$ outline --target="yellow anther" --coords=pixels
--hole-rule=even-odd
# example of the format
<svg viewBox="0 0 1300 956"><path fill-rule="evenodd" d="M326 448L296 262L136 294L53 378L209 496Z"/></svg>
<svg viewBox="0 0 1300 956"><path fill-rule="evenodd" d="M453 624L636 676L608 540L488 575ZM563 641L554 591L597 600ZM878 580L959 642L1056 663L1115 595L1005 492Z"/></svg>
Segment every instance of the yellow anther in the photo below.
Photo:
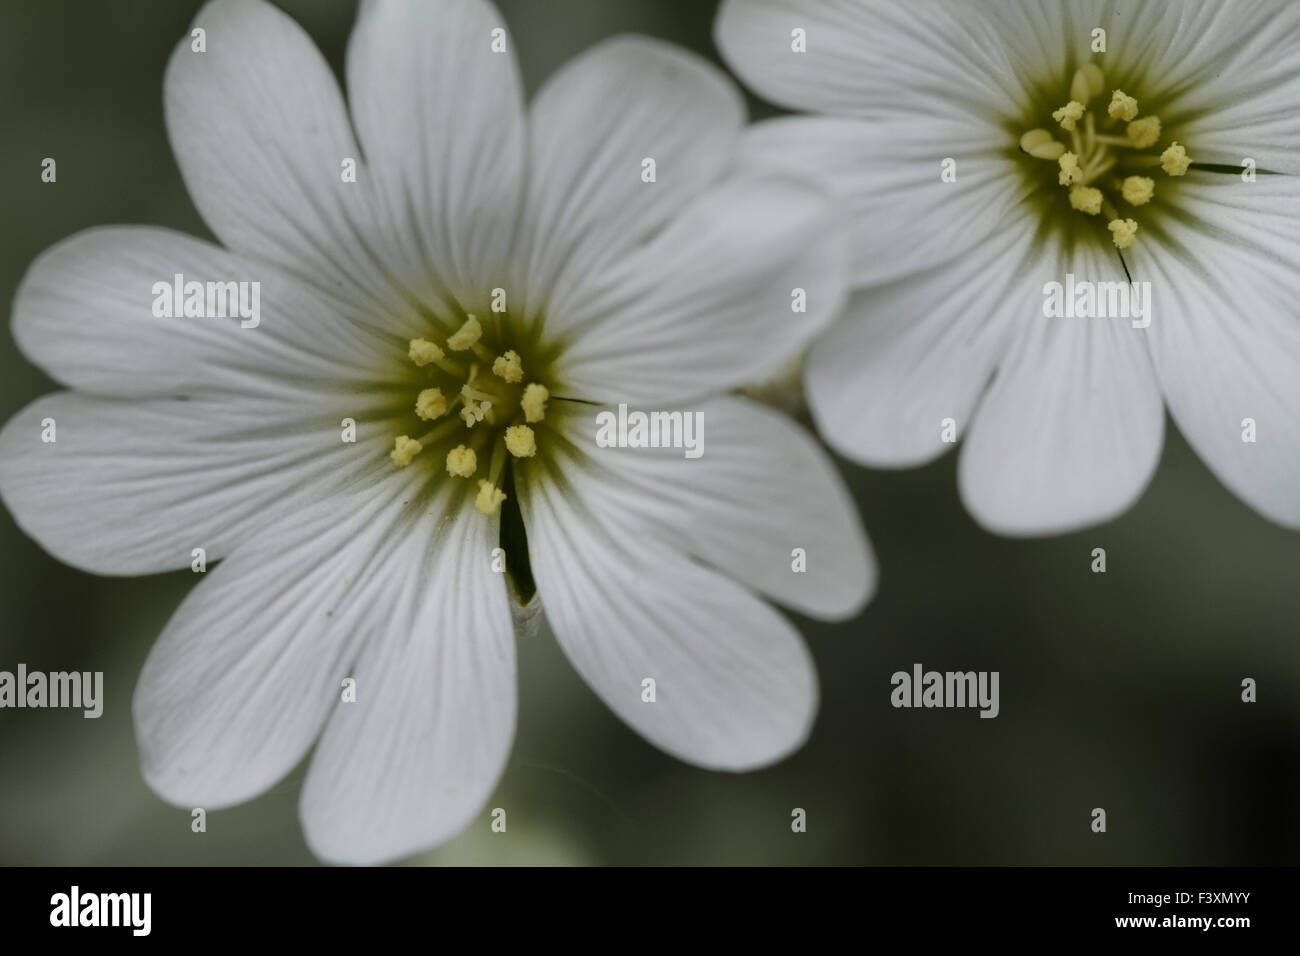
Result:
<svg viewBox="0 0 1300 956"><path fill-rule="evenodd" d="M400 467L404 467L410 464L415 456L423 449L420 442L405 435L396 437L393 450L389 453L392 461Z"/></svg>
<svg viewBox="0 0 1300 956"><path fill-rule="evenodd" d="M423 390L418 394L415 409L417 415L423 420L433 420L445 414L448 408L446 399L438 388L428 388Z"/></svg>
<svg viewBox="0 0 1300 956"><path fill-rule="evenodd" d="M1030 153L1033 157L1053 162L1056 162L1066 151L1066 147L1061 142L1053 141L1035 147Z"/></svg>
<svg viewBox="0 0 1300 956"><path fill-rule="evenodd" d="M515 351L510 350L495 359L492 366L492 373L509 383L519 383L523 377L523 369L520 357Z"/></svg>
<svg viewBox="0 0 1300 956"><path fill-rule="evenodd" d="M1062 128L1068 132L1076 129L1077 121L1083 117L1085 110L1083 103L1072 99L1069 103L1052 113L1052 118L1059 123Z"/></svg>
<svg viewBox="0 0 1300 956"><path fill-rule="evenodd" d="M1044 129L1029 130L1021 136L1020 143L1021 149L1033 157L1056 162L1065 151L1065 146L1055 140L1050 132Z"/></svg>
<svg viewBox="0 0 1300 956"><path fill-rule="evenodd" d="M1145 149L1155 145L1159 140L1161 132L1161 122L1158 116L1152 115L1130 122L1127 128L1127 135L1130 142L1136 149Z"/></svg>
<svg viewBox="0 0 1300 956"><path fill-rule="evenodd" d="M1164 171L1171 176L1179 177L1186 174L1192 162L1185 149L1186 148L1175 142L1161 154L1161 166Z"/></svg>
<svg viewBox="0 0 1300 956"><path fill-rule="evenodd" d="M1104 87L1104 73L1096 64L1088 63L1076 70L1071 85L1071 99L1085 104L1100 93Z"/></svg>
<svg viewBox="0 0 1300 956"><path fill-rule="evenodd" d="M468 478L474 474L477 469L477 457L474 450L463 445L459 445L447 453L445 464L447 472L454 477Z"/></svg>
<svg viewBox="0 0 1300 956"><path fill-rule="evenodd" d="M1047 129L1037 128L1023 133L1020 139L1020 145L1023 151L1029 152L1038 145L1053 141L1053 135Z"/></svg>
<svg viewBox="0 0 1300 956"><path fill-rule="evenodd" d="M547 388L539 383L534 382L526 386L520 403L525 417L525 421L531 423L539 422L545 420L546 404L550 394Z"/></svg>
<svg viewBox="0 0 1300 956"><path fill-rule="evenodd" d="M469 315L466 322L454 333L447 340L448 348L454 351L463 351L469 349L478 342L482 335L482 328L475 315Z"/></svg>
<svg viewBox="0 0 1300 956"><path fill-rule="evenodd" d="M1137 176L1130 176L1124 180L1121 187L1122 195L1125 201L1132 205L1137 206L1145 205L1153 198L1155 182L1152 178Z"/></svg>
<svg viewBox="0 0 1300 956"><path fill-rule="evenodd" d="M409 357L416 366L423 367L440 360L444 357L444 352L437 344L423 338L410 339L408 353Z"/></svg>
<svg viewBox="0 0 1300 956"><path fill-rule="evenodd" d="M480 513L486 516L491 516L497 513L502 502L506 501L507 495L486 479L480 479L478 485L479 489L475 502L475 506Z"/></svg>
<svg viewBox="0 0 1300 956"><path fill-rule="evenodd" d="M1114 219L1109 222L1108 228L1112 235L1115 246L1122 250L1131 247L1136 241L1138 225L1134 219Z"/></svg>
<svg viewBox="0 0 1300 956"><path fill-rule="evenodd" d="M1101 93L1105 86L1105 78L1104 73L1100 67L1095 64L1089 63L1080 68L1087 78L1089 83L1090 95L1095 97Z"/></svg>
<svg viewBox="0 0 1300 956"><path fill-rule="evenodd" d="M1076 210L1084 212L1090 215L1100 214L1104 196L1100 190L1092 187L1076 185L1069 190L1069 200L1072 207Z"/></svg>
<svg viewBox="0 0 1300 956"><path fill-rule="evenodd" d="M1058 180L1061 185L1069 185L1080 182L1083 176L1077 155L1071 152L1067 152L1059 157L1058 162L1060 169Z"/></svg>
<svg viewBox="0 0 1300 956"><path fill-rule="evenodd" d="M1127 122L1133 121L1137 117L1139 108L1138 101L1133 97L1126 94L1121 89L1115 89L1112 94L1112 98L1108 108L1108 116Z"/></svg>
<svg viewBox="0 0 1300 956"><path fill-rule="evenodd" d="M526 425L515 425L507 428L505 435L505 443L508 450L513 456L520 458L534 457L537 449L534 431Z"/></svg>

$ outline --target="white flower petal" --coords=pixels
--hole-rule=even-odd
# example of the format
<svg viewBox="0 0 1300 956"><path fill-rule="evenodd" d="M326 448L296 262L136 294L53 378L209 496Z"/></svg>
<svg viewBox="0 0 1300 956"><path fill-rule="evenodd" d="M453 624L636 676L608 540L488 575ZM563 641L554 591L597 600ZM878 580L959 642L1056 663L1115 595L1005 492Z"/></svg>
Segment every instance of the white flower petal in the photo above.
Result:
<svg viewBox="0 0 1300 956"><path fill-rule="evenodd" d="M84 570L107 575L139 575L186 567L193 548L204 548L210 561L223 556L271 519L294 510L328 488L373 478L374 470L386 464L393 433L375 421L359 426L357 443L342 443L337 416L290 402L253 401L229 396L123 402L63 391L40 398L15 415L0 432L0 495L20 526L58 559ZM42 442L45 420L54 420L56 442Z"/></svg>
<svg viewBox="0 0 1300 956"><path fill-rule="evenodd" d="M1156 88L1164 101L1160 111L1167 137L1184 143L1197 163L1239 166L1245 156L1255 159L1258 168L1300 174L1300 132L1293 116L1300 91L1300 5L1282 2L1223 2L1219 0L1186 0L1178 3L1151 2L1119 4L1101 24L1109 29L1108 47L1119 55L1123 70L1111 71L1121 87L1132 77Z"/></svg>
<svg viewBox="0 0 1300 956"><path fill-rule="evenodd" d="M565 458L562 471L581 470L580 486L584 509L605 516L636 515L650 527L671 536L675 546L737 580L796 610L816 617L842 619L859 612L875 587L876 563L851 499L828 456L805 431L783 414L741 398L717 397L681 411L702 418L698 458L688 459L683 448L597 448L598 417L605 409L558 403L548 422L560 428L568 443L554 449ZM806 551L807 571L794 573L792 552L798 547Z"/></svg>
<svg viewBox="0 0 1300 956"><path fill-rule="evenodd" d="M843 319L811 347L805 366L806 394L821 436L840 453L860 463L877 467L905 467L927 463L953 447L943 441L944 419L953 419L955 436L966 431L975 406L1011 340L1029 322L1041 321L1041 291L1026 280L1032 253L1032 237L1017 230L1005 230L961 258L920 275L854 295Z"/></svg>
<svg viewBox="0 0 1300 956"><path fill-rule="evenodd" d="M1025 186L1013 164L1003 154L1005 133L990 124L958 122L936 117L919 124L914 117L894 117L869 120L793 116L759 123L747 130L740 150L747 165L816 174L819 182L839 199L850 223L854 285L872 284L924 270L967 254L1021 214L1017 207ZM940 162L955 160L958 182L942 182Z"/></svg>
<svg viewBox="0 0 1300 956"><path fill-rule="evenodd" d="M545 334L570 340L557 362L556 377L565 383L566 396L618 403L680 400L756 381L774 371L835 318L845 295L847 252L829 197L817 189L782 172L742 174L700 196L648 246L620 263L558 293ZM806 311L797 312L798 291L803 289Z"/></svg>
<svg viewBox="0 0 1300 956"><path fill-rule="evenodd" d="M765 603L727 577L691 560L635 521L620 526L601 524L578 503L588 491L580 482L581 470L568 475L573 493L544 476L526 475L520 496L538 592L555 635L575 669L617 715L656 746L685 761L711 769L750 770L772 763L799 747L808 734L817 706L816 676L807 648L789 623ZM643 680L655 680L656 701L643 702Z"/></svg>
<svg viewBox="0 0 1300 956"><path fill-rule="evenodd" d="M745 114L739 93L723 73L695 54L646 37L620 37L598 44L565 65L543 85L530 109L530 180L524 219L515 251L530 312L542 308L555 285L602 268L653 236L690 199L716 178L732 159ZM655 182L642 181L644 159L655 160Z"/></svg>
<svg viewBox="0 0 1300 956"><path fill-rule="evenodd" d="M386 231L368 198L371 188L338 86L331 71L304 31L288 16L263 0L214 0L200 9L193 24L206 30L206 52L193 52L187 35L173 53L164 81L165 114L170 140L189 193L207 224L227 247L252 259L277 264L316 286L369 311L385 312L402 306L386 264L392 248L378 245ZM343 162L357 160L357 182L344 182Z"/></svg>
<svg viewBox="0 0 1300 956"><path fill-rule="evenodd" d="M391 861L430 847L458 833L484 806L504 768L513 738L516 707L514 632L503 575L492 570L492 549L497 546L499 521L485 519L463 500L449 518L414 521L395 535L370 613L383 632L362 651L355 669L357 702L337 705L314 754L302 794L300 811L308 843L317 855L332 862L366 864Z"/></svg>
<svg viewBox="0 0 1300 956"><path fill-rule="evenodd" d="M455 300L470 311L486 309L491 288L507 284L503 270L517 220L526 148L522 87L510 38L505 53L493 52L493 30L507 26L497 10L484 0L441 0L435 3L404 0L367 0L362 6L347 51L349 102L375 191L405 238L403 249L424 264L424 275L408 276L409 284Z"/></svg>
<svg viewBox="0 0 1300 956"><path fill-rule="evenodd" d="M975 413L959 462L959 486L967 509L986 529L1009 536L1063 533L1113 518L1134 504L1154 473L1163 441L1164 410L1147 351L1145 330L1133 328L1129 319L1043 317L1041 290L1048 281L1064 282L1067 272L1089 281L1126 281L1117 258L1090 248L1073 255L1045 255L1022 278L1026 288L1040 291L1037 313L1024 312L1022 329Z"/></svg>
<svg viewBox="0 0 1300 956"><path fill-rule="evenodd" d="M1104 5L1099 0L1066 3L1044 3L1031 0L984 4L925 1L863 0L851 3L802 3L797 0L725 0L715 25L715 41L728 64L759 94L784 107L847 116L862 116L903 109L925 123L936 117L997 116L1020 102L1026 81L1042 82L1048 71L1063 72L1069 52L1086 57L1090 34ZM806 53L793 51L795 29L806 31Z"/></svg>
<svg viewBox="0 0 1300 956"><path fill-rule="evenodd" d="M1300 245L1294 225L1300 216L1300 183L1293 176L1259 176L1254 184L1242 183L1238 177L1194 172L1180 185L1179 216L1163 216L1152 226L1161 232L1160 241L1134 247L1134 276L1152 281L1159 309L1149 333L1155 368L1175 423L1218 478L1253 507L1275 522L1300 530L1300 323L1295 306L1300 297ZM1243 421L1248 418L1255 422L1256 442L1243 441Z"/></svg>
<svg viewBox="0 0 1300 956"><path fill-rule="evenodd" d="M122 398L219 392L290 396L300 402L316 402L329 384L379 380L392 363L390 343L339 314L346 308L268 265L253 266L218 246L168 230L134 226L96 228L78 233L45 251L29 268L14 300L13 336L27 356L62 384L87 392ZM242 328L242 318L154 316L152 286L160 281L171 286L177 273L187 282L257 281L258 314L256 327Z"/></svg>
<svg viewBox="0 0 1300 956"><path fill-rule="evenodd" d="M1205 95L1191 95L1178 101L1180 108L1196 115L1179 138L1188 148L1195 162L1202 164L1220 164L1240 168L1246 158L1253 159L1257 168L1295 175L1300 173L1300 134L1295 119L1296 102L1300 101L1300 8L1291 3L1285 10L1258 9L1254 18L1239 21L1236 27L1252 31L1241 36L1231 73L1223 60L1212 60L1217 75L1231 75L1235 81L1218 84L1203 76L1193 88ZM1236 16L1236 5L1221 4L1219 8L1225 16Z"/></svg>
<svg viewBox="0 0 1300 956"><path fill-rule="evenodd" d="M401 505L405 484L398 481L382 492L350 501L331 500L272 525L206 574L178 609L148 657L135 692L133 708L144 774L151 787L164 799L181 806L223 807L254 797L277 782L302 759L340 697L343 679L350 676L358 649L381 634L389 621L384 603L393 573L384 560L389 539L403 520L420 520Z"/></svg>

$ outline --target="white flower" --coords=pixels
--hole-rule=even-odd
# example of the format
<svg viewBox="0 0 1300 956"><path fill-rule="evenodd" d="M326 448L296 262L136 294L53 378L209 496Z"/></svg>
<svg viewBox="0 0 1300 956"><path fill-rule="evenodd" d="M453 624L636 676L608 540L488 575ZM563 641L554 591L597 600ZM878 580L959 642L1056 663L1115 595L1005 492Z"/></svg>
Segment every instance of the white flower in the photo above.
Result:
<svg viewBox="0 0 1300 956"><path fill-rule="evenodd" d="M810 406L829 443L862 464L891 467L918 465L946 451L941 421L966 434L958 472L965 505L984 526L1006 534L1060 533L1119 515L1137 499L1155 470L1163 438L1165 404L1183 434L1223 483L1274 522L1300 529L1300 234L1295 225L1300 208L1300 5L1283 2L1134 2L1005 0L998 2L726 0L715 28L724 57L759 94L786 107L830 115L781 119L754 127L747 155L764 166L795 164L834 188L855 220L855 294L844 318L809 354L806 377ZM1092 282L1151 282L1150 327L1119 319L1045 318L1043 287L1071 275ZM943 161L955 159L955 181L942 181Z"/></svg>
<svg viewBox="0 0 1300 956"><path fill-rule="evenodd" d="M0 491L21 526L64 562L98 573L137 575L187 567L197 547L219 563L181 605L148 659L133 703L146 778L168 802L211 809L249 799L281 779L316 744L300 805L307 840L321 858L362 863L394 859L450 838L479 813L506 764L516 717L514 629L506 578L492 567L499 543L516 581L531 575L554 633L577 670L618 715L660 748L703 767L743 771L775 761L803 742L816 710L816 676L795 629L754 591L815 617L847 617L867 600L875 565L839 476L813 439L780 414L724 393L769 372L820 330L842 304L847 264L826 223L831 205L821 192L781 173L727 177L745 118L738 94L721 73L694 56L646 39L612 39L564 67L525 110L514 52L498 53L504 20L483 0L364 3L347 52L348 109L326 64L297 24L262 0L230 0L202 8L206 53L181 43L165 75L166 124L196 206L224 246L149 227L96 228L56 245L31 267L15 303L14 333L26 354L68 388L22 410L0 434ZM595 446L593 417L602 401L702 412L708 441L703 456ZM261 282L261 324L206 318L154 318L150 288L175 276ZM807 290L807 313L791 314L793 287ZM807 573L792 573L792 549L806 549ZM57 441L39 440L45 418L56 420ZM344 418L356 420L356 443L342 441ZM356 703L341 702L344 679L354 678ZM656 159L655 181L642 181L643 158ZM644 679L656 681L656 702L642 702Z"/></svg>

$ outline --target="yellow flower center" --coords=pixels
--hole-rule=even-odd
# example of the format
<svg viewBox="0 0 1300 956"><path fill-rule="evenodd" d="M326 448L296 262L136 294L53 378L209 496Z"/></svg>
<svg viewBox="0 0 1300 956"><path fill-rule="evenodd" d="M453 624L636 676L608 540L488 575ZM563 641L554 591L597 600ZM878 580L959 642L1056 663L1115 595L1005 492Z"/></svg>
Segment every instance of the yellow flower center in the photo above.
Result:
<svg viewBox="0 0 1300 956"><path fill-rule="evenodd" d="M1051 113L1056 129L1032 128L1020 135L1019 146L1024 154L1053 165L1054 183L1067 191L1070 209L1086 216L1103 216L1115 247L1124 250L1136 243L1140 224L1129 211L1150 203L1156 196L1156 180L1141 173L1159 170L1171 177L1185 176L1192 162L1185 147L1176 142L1156 153L1163 132L1159 116L1141 116L1139 100L1120 89L1113 89L1108 100L1102 97L1106 84L1102 69L1090 62L1077 69L1070 84L1070 101Z"/></svg>
<svg viewBox="0 0 1300 956"><path fill-rule="evenodd" d="M544 421L550 392L543 383L528 380L528 364L519 350L491 348L483 326L473 314L439 343L438 336L414 338L408 343L408 359L428 381L414 397L413 412L419 420L433 425L417 438L404 433L395 437L390 459L398 467L408 467L420 457L437 456L444 471L454 479L476 480L475 507L484 515L496 515L507 498L502 475L510 460L532 458L538 453L538 436L534 426Z"/></svg>

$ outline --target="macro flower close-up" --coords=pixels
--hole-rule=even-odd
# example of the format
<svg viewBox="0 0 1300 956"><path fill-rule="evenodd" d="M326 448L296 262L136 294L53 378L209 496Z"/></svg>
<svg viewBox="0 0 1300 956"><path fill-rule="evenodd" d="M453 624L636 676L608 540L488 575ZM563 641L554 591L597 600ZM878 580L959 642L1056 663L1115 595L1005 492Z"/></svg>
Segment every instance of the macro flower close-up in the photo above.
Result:
<svg viewBox="0 0 1300 956"><path fill-rule="evenodd" d="M526 106L510 36L486 0L363 2L346 51L346 97L306 32L264 0L217 0L200 11L167 66L166 125L187 189L220 245L146 225L88 229L50 248L29 268L13 304L13 333L23 352L65 388L14 415L0 436L0 493L18 525L63 562L100 575L142 575L187 568L204 573L154 646L135 691L134 714L144 773L156 793L177 806L216 808L252 799L312 754L299 808L308 845L325 861L365 863L395 860L448 840L483 811L509 755L516 721L516 628L541 611L575 669L615 713L657 747L696 766L738 772L772 764L802 745L818 708L817 676L800 634L766 599L815 618L842 619L861 610L874 586L874 559L851 500L826 454L797 423L735 392L770 375L832 322L845 296L848 268L831 201L816 185L784 172L738 170L745 106L730 80L699 57L652 39L609 39L560 68ZM647 414L663 443L632 434ZM210 317L214 293L230 311Z"/></svg>
<svg viewBox="0 0 1300 956"><path fill-rule="evenodd" d="M594 907L627 924L637 871L772 887L804 867L874 902L824 911L920 930L932 949L978 930L994 946L1136 936L1237 939L1285 925L1300 803L1300 229L1300 4L1267 0L15 0L1 4L0 303L0 607L0 915L15 946L151 937L173 947L275 940L337 947L354 925L376 947L428 931L434 905L476 911L523 867L555 887L599 867ZM552 893L509 894L507 930L554 920ZM647 909L655 926L695 930L710 894Z"/></svg>
<svg viewBox="0 0 1300 956"><path fill-rule="evenodd" d="M898 468L930 462L961 440L958 486L969 513L989 531L1016 536L1062 533L1107 521L1127 511L1149 485L1165 440L1165 411L1208 468L1230 490L1274 523L1300 529L1300 242L1295 224L1300 211L1300 6L1280 0L1127 0L943 2L725 0L714 31L725 60L760 97L810 115L762 121L747 134L746 160L762 168L798 168L836 191L851 218L854 294L843 318L808 354L805 380L813 415L829 445L865 466Z"/></svg>

